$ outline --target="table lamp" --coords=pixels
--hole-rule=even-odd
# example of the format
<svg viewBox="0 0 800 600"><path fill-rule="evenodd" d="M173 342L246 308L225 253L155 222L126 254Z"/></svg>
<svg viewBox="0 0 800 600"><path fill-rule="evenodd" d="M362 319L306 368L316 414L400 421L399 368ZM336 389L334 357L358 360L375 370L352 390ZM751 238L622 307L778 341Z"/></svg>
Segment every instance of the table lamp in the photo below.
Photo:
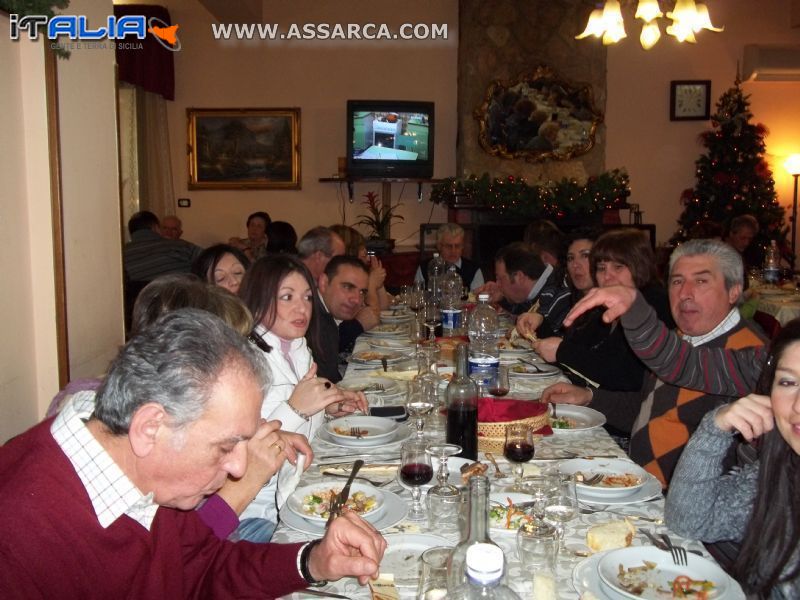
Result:
<svg viewBox="0 0 800 600"><path fill-rule="evenodd" d="M793 175L794 181L794 187L792 211L792 225L791 230L792 234L791 243L792 254L791 259L792 271L795 267L796 249L796 236L798 201L798 177L800 177L800 154L791 154L785 162L784 166L789 174Z"/></svg>

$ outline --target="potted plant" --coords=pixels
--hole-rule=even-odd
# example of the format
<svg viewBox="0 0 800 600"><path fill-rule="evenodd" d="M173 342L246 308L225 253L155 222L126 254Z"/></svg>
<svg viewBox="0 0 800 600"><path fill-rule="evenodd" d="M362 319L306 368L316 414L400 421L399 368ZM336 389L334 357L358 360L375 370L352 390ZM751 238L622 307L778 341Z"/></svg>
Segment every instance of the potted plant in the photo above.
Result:
<svg viewBox="0 0 800 600"><path fill-rule="evenodd" d="M368 213L358 215L359 219L355 224L367 226L371 231L366 245L369 250L388 251L393 249L395 240L390 238L390 228L393 221L404 221L404 216L395 213L402 204L390 205L385 205L379 201L377 193L370 191L363 196L367 199L361 202L366 206Z"/></svg>

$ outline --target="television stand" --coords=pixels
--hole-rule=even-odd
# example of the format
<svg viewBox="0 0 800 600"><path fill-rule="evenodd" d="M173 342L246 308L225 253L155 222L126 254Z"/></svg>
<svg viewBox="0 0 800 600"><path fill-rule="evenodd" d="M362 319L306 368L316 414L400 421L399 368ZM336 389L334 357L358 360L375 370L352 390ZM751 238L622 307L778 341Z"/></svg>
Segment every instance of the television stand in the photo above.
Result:
<svg viewBox="0 0 800 600"><path fill-rule="evenodd" d="M422 202L422 185L426 183L435 184L443 182L443 179L423 178L390 178L368 177L330 177L328 178L319 178L319 182L328 183L332 182L342 184L347 184L348 194L348 198L352 203L353 199L353 184L364 182L378 182L382 184L382 189L381 200L391 202L391 183L416 183L418 187L418 201Z"/></svg>

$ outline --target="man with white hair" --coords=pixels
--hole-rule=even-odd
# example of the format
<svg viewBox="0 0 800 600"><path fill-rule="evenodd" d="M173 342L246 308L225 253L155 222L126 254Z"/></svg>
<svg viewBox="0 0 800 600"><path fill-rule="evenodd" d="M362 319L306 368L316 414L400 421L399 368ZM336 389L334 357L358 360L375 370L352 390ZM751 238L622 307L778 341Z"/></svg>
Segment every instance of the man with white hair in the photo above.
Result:
<svg viewBox="0 0 800 600"><path fill-rule="evenodd" d="M160 227L162 236L169 239L177 240L181 239L183 233L181 220L177 216L171 215L166 215L161 221L161 225Z"/></svg>
<svg viewBox="0 0 800 600"><path fill-rule="evenodd" d="M437 231L437 248L441 258L445 261L448 269L450 264L456 266L456 271L461 277L464 286L473 291L484 284L484 277L478 264L471 260L462 256L464 248L464 241L465 233L462 227L454 223L444 223ZM415 277L415 281L427 283L427 270L431 259L427 259L418 267Z"/></svg>
<svg viewBox="0 0 800 600"><path fill-rule="evenodd" d="M0 448L0 598L21 598L274 598L342 576L356 576L362 584L377 574L386 543L373 527L348 510L330 523L323 537L305 544L258 544L220 540L192 509L223 486L228 477L241 478L247 467L247 442L259 429L261 403L269 383L269 369L261 352L215 316L202 310L183 309L168 313L124 345L97 392L78 393L55 418L47 419ZM273 451L280 455L286 449L277 441Z"/></svg>
<svg viewBox="0 0 800 600"><path fill-rule="evenodd" d="M609 424L618 430L631 433L630 457L654 475L666 486L687 441L707 412L718 405L738 399L739 394L713 386L699 389L675 383L674 377L656 376L664 354L670 348L661 343L664 338L649 336L650 344L647 348L639 346L639 356L650 356L645 362L654 372L647 378L641 391L625 393L560 384L552 385L543 392L541 401L588 405L605 414ZM671 312L683 341L696 348L715 348L730 355L731 351L763 345L764 339L757 327L741 318L737 306L741 299L743 280L742 259L732 247L722 241L701 239L684 242L671 255L668 284ZM636 289L617 287L591 290L573 309L564 324L571 323L577 315L594 306L603 304L610 307L604 318L608 321L625 312L623 326L633 347L641 337L644 326L651 328L649 307ZM707 380L717 379L735 371L730 363L729 371L706 368L702 375ZM678 374L684 367L683 362L675 361L660 367ZM627 307L620 312L621 304Z"/></svg>

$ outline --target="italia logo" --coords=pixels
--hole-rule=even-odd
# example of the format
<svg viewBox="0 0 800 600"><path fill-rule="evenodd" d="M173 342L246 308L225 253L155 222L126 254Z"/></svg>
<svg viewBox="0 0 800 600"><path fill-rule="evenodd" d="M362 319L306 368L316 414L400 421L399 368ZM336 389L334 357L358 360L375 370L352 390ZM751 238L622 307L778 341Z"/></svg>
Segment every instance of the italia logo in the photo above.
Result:
<svg viewBox="0 0 800 600"><path fill-rule="evenodd" d="M145 39L149 31L157 42L170 51L180 51L181 45L177 32L179 25L169 25L162 20L155 17L148 19L142 15L132 15L117 17L109 14L104 25L92 30L85 15L57 15L51 18L44 15L32 15L22 16L12 13L9 17L10 27L10 39L19 40L21 32L26 31L28 39L37 40L41 31L49 40L56 40L60 37L66 37L71 40L96 41L105 39L112 40L121 40L131 37L141 40Z"/></svg>

